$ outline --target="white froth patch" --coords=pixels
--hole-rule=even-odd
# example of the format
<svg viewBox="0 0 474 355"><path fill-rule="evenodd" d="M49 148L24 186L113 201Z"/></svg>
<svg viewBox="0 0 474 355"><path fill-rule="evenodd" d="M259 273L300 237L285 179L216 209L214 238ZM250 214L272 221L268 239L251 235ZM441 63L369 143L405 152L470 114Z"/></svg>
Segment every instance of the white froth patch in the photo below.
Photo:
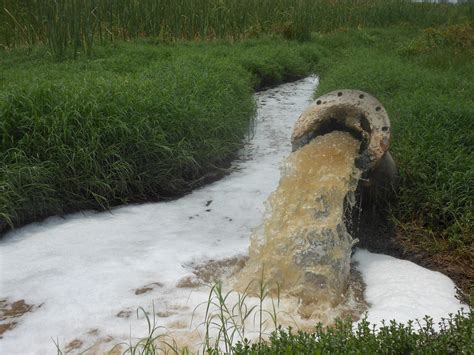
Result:
<svg viewBox="0 0 474 355"><path fill-rule="evenodd" d="M242 152L243 159L234 163L235 171L221 180L197 190L175 201L126 206L102 213L76 213L63 219L55 217L11 232L0 240L0 298L11 302L22 300L35 307L33 311L15 319L16 327L4 333L0 343L0 354L49 354L57 352L52 339L57 340L63 349L72 344L80 347L74 351L84 350L95 344L95 349L110 349L115 344L147 335L147 326L142 314L137 320L137 308L141 306L150 312L155 309L156 325L164 327L179 338L180 333L192 345L202 344L202 332L189 333L203 320L206 307L194 308L208 298L209 288L177 288L179 281L191 275L191 263L227 258L248 253L250 230L261 222L265 200L277 186L279 178L279 162L291 152L290 137L294 122L309 103L317 78L309 78L256 94L259 109L254 135ZM458 309L462 306L454 297L454 288L451 281L438 273L427 270L408 262L360 251L355 254L367 286L366 298L370 303L369 320L377 322L383 318L403 321L428 314L440 317Z"/></svg>
<svg viewBox="0 0 474 355"><path fill-rule="evenodd" d="M407 260L401 260L390 256L371 253L365 250L358 250L352 258L359 263L358 268L361 272L366 285L365 298L369 305L369 310L367 319L370 323L381 325L382 320L388 321L393 319L403 323L417 319L421 321L426 314L432 317L436 327L441 318L447 317L450 313L455 314L464 306L465 311L469 308L456 299L456 286L450 278L441 273L429 270Z"/></svg>

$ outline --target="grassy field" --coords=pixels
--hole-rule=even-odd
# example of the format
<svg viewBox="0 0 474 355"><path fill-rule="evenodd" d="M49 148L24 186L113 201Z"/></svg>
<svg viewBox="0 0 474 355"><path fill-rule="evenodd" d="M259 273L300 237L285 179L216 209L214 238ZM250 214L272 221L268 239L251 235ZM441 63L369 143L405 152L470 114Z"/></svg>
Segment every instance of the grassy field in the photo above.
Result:
<svg viewBox="0 0 474 355"><path fill-rule="evenodd" d="M183 40L203 41L219 39L234 40L246 39L264 34L279 34L288 39L309 39L313 31L331 31L336 28L379 26L406 24L426 27L472 19L473 5L454 6L412 2L407 0L202 0L82 0L3 0L3 9L0 13L0 45L7 48L18 46L33 47L36 43L48 44L51 55L57 58L76 57L79 51L91 55L97 43L148 37L164 42Z"/></svg>
<svg viewBox="0 0 474 355"><path fill-rule="evenodd" d="M22 51L0 53L2 62L0 100L0 217L1 225L16 226L51 215L84 209L105 209L118 204L151 200L178 195L198 185L226 164L240 146L245 135L249 130L254 113L253 90L301 77L313 71L318 57L318 49L308 45L263 39L235 45L225 43L165 45L156 46L142 42L117 44L99 48L93 58L53 64L42 47L28 56Z"/></svg>
<svg viewBox="0 0 474 355"><path fill-rule="evenodd" d="M106 209L123 203L149 201L177 196L215 177L228 164L251 128L255 110L251 92L316 72L321 74L321 83L316 95L340 88L354 88L370 92L384 104L392 121L393 139L391 150L400 172L400 185L390 214L397 226L399 242L409 251L426 256L433 266L453 277L468 292L473 282L474 230L474 100L474 34L473 27L474 3L460 6L416 4L407 1L275 0L178 0L171 3L163 1L61 0L3 0L0 20L0 231L49 216L85 209ZM317 348L316 339L306 334L291 336L283 332L276 334L268 348L235 348L242 353L282 351ZM466 341L457 337L472 334L472 312L466 322L458 319L454 332L439 337L439 348L447 351ZM370 344L353 339L356 349L386 349L384 341L405 336L406 330L392 328L381 339L369 332L364 336ZM321 351L339 351L331 344L322 343ZM433 338L423 340L429 345Z"/></svg>

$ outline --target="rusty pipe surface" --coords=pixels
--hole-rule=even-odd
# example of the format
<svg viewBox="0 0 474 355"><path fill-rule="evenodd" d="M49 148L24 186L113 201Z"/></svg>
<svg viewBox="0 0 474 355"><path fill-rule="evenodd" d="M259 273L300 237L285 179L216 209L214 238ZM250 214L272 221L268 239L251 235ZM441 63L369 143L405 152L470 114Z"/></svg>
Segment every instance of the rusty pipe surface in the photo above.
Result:
<svg viewBox="0 0 474 355"><path fill-rule="evenodd" d="M361 140L361 151L357 161L357 165L367 177L374 176L379 176L382 180L387 179L394 181L397 174L395 164L388 150L390 145L391 135L391 127L388 115L382 104L373 96L365 92L357 90L344 89L334 91L319 97L301 114L295 125L291 139L293 151L297 150L319 135L325 134L335 130L342 130L351 132L355 137Z"/></svg>

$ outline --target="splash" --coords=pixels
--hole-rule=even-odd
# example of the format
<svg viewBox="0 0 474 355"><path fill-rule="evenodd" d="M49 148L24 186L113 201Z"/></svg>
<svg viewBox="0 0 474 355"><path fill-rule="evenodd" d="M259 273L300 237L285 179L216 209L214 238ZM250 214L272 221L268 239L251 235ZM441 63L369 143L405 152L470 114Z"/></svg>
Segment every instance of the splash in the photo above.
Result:
<svg viewBox="0 0 474 355"><path fill-rule="evenodd" d="M260 277L271 285L278 285L274 291L299 300L298 314L305 318L313 318L316 304L318 309L323 305L334 308L343 301L347 294L350 275L350 258L354 241L346 230L344 223L344 209L356 189L360 172L354 164L361 143L346 132L336 131L316 138L311 142L289 156L282 166L282 175L278 189L272 194L267 202L264 221L260 228L252 234L248 262L238 277L234 286L239 290L245 289L256 277Z"/></svg>

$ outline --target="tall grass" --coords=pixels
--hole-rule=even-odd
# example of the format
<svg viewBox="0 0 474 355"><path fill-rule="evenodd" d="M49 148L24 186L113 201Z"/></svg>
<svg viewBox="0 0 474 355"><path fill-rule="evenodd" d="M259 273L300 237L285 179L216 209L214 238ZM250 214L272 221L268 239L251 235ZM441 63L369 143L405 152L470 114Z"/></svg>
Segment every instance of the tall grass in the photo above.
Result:
<svg viewBox="0 0 474 355"><path fill-rule="evenodd" d="M58 58L69 56L75 57L78 50L90 53L95 41L101 42L119 39L127 40L139 37L155 37L163 41L184 40L242 39L265 33L279 33L290 39L308 39L312 31L326 31L341 27L384 26L403 23L421 26L429 26L465 20L473 17L473 4L466 4L457 6L422 3L416 3L406 0L173 0L4 0L0 15L0 43L3 47L30 46L39 43L48 44L53 55Z"/></svg>
<svg viewBox="0 0 474 355"><path fill-rule="evenodd" d="M248 327L255 329L253 333L258 335L258 341L262 342L265 336L269 336L272 331L277 329L279 325L278 318L282 311L279 310L280 302L280 294L278 285L272 285L268 282L263 281L263 277L258 280L252 280L243 292L237 292L233 290L225 292L222 283L219 282L211 286L207 302L199 305L195 308L195 312L200 307L206 307L204 319L197 325L205 328L204 340L202 347L203 354L207 353L211 354L219 352L219 349L223 349L225 353L231 353L232 346L238 342L242 342L246 341L249 334ZM249 301L251 295L249 292L254 283L259 292L255 295L256 299ZM272 288L279 290L274 298L271 296L270 292Z"/></svg>
<svg viewBox="0 0 474 355"><path fill-rule="evenodd" d="M105 209L118 204L160 199L181 194L218 174L237 150L248 131L254 112L253 89L310 74L318 57L318 49L305 45L283 41L262 39L237 45L223 44L190 44L157 46L137 43L100 47L92 59L52 63L41 50L25 57L22 53L0 53L2 61L0 81L0 231L8 225L16 226L48 216L84 209Z"/></svg>

